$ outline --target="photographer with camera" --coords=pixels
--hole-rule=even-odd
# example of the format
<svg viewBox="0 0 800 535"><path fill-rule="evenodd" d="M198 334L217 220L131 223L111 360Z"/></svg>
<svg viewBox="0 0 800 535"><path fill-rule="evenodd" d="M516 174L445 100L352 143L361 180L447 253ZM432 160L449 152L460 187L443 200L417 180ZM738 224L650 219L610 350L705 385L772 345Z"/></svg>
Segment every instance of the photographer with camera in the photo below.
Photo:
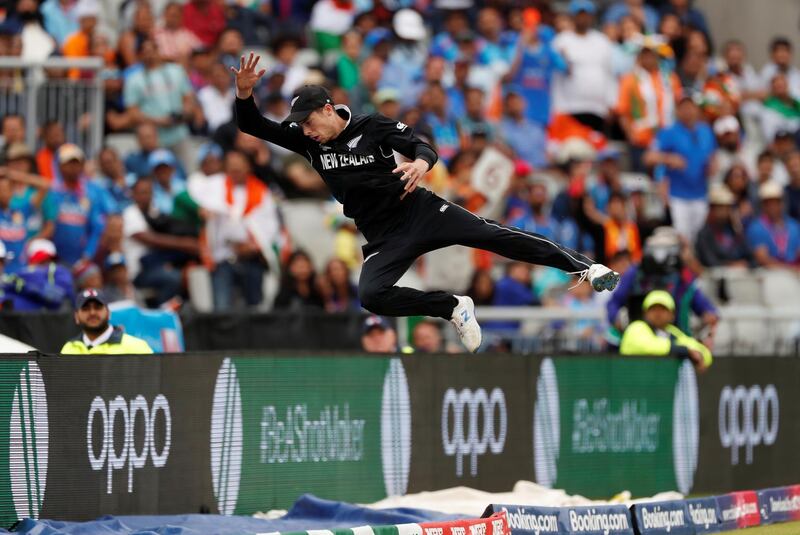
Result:
<svg viewBox="0 0 800 535"><path fill-rule="evenodd" d="M684 247L678 234L670 227L659 227L645 243L642 261L624 273L617 288L606 305L610 327L606 338L611 349L619 347L621 334L626 325L641 319L645 297L653 290L665 290L672 296L676 305L674 312L674 325L687 335L692 336L692 330L690 326L691 312L702 320L699 339L711 349L715 329L719 318L717 310L708 298L697 285L696 276L687 264L695 262L688 247ZM623 320L622 308L627 309L627 321Z"/></svg>

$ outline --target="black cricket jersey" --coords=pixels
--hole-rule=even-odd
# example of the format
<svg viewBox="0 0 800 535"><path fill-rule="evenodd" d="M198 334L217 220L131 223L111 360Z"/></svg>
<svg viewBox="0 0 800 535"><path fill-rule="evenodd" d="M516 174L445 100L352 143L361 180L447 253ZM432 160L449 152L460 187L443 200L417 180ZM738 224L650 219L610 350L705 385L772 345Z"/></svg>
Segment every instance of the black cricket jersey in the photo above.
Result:
<svg viewBox="0 0 800 535"><path fill-rule="evenodd" d="M391 171L397 166L394 151L412 160L419 158L425 161L432 167L438 158L432 147L415 136L411 127L378 114L354 116L346 106L339 105L335 107L338 114L349 122L338 137L324 144L319 143L305 136L297 125L285 126L261 116L252 96L247 99L236 99L236 120L240 130L285 148L306 157L321 176L337 200L343 204L345 215L353 219L368 241L384 234L388 228L395 225L418 190L408 195L401 201L404 185L399 176Z"/></svg>

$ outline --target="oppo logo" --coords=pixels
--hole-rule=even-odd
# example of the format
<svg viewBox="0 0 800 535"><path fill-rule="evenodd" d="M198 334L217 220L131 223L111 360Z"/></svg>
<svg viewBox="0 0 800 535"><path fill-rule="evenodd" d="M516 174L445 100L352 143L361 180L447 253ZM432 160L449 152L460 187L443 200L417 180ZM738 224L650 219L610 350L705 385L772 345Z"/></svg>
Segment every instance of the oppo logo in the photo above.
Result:
<svg viewBox="0 0 800 535"><path fill-rule="evenodd" d="M128 468L128 493L133 492L133 480L134 470L143 468L149 457L154 467L161 468L166 464L169 454L171 442L171 415L168 400L164 395L158 394L150 406L143 395L137 395L134 399L129 401L119 395L107 403L101 396L96 396L90 406L87 419L87 449L90 465L94 471L107 470L107 493L112 494L113 471ZM137 443L134 437L134 432L138 425L143 426L144 436L141 442ZM160 451L155 439L156 431L163 439ZM100 441L95 441L95 432L99 432ZM99 442L100 450L96 453L94 445Z"/></svg>
<svg viewBox="0 0 800 535"><path fill-rule="evenodd" d="M779 399L775 386L770 384L763 388L757 385L748 388L741 385L735 387L725 386L721 393L719 404L719 436L722 447L731 449L731 465L739 464L739 450L744 447L746 464L753 464L753 446L764 445L770 446L775 443L779 430Z"/></svg>
<svg viewBox="0 0 800 535"><path fill-rule="evenodd" d="M489 394L482 387L476 390L464 389L458 392L451 388L446 391L443 399L441 424L443 449L446 456L456 456L456 476L462 477L464 457L469 457L470 473L473 477L478 475L478 457L485 454L489 451L493 454L502 453L507 435L508 420L505 396L501 388L494 388Z"/></svg>

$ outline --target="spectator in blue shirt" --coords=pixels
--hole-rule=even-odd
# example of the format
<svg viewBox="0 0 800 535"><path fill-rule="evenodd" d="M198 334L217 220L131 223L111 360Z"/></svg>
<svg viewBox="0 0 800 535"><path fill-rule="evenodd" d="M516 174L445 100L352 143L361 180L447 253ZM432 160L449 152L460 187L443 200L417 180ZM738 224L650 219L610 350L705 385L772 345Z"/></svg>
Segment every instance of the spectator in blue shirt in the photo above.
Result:
<svg viewBox="0 0 800 535"><path fill-rule="evenodd" d="M38 211L38 207L41 202L42 188L39 193L22 198L14 199L14 185L13 180L21 174L10 168L5 168L0 174L0 240L4 243L6 252L5 265L5 271L9 273L17 273L24 265L24 250L28 235L28 223ZM22 175L21 179L27 178Z"/></svg>
<svg viewBox="0 0 800 535"><path fill-rule="evenodd" d="M550 240L560 243L570 248L578 248L578 229L574 221L568 217L559 222L549 213L549 200L547 186L545 182L538 180L532 183L529 190L530 213L511 221L510 225L525 231L539 234Z"/></svg>
<svg viewBox="0 0 800 535"><path fill-rule="evenodd" d="M708 210L706 199L709 178L714 175L714 156L717 146L715 137L709 125L702 121L700 108L688 94L680 99L677 109L677 122L671 126L659 131L650 149L644 156L645 165L657 166L655 173L657 181L661 182L661 197L669 207L673 227L692 244L700 228L704 225Z"/></svg>
<svg viewBox="0 0 800 535"><path fill-rule="evenodd" d="M2 277L2 286L0 292L3 296L4 308L21 311L58 310L62 308L70 308L74 300L73 280L69 269L56 263L56 249L53 243L44 239L34 239L28 244L26 253L27 265L15 274L7 274Z"/></svg>
<svg viewBox="0 0 800 535"><path fill-rule="evenodd" d="M456 38L456 36L469 30L469 21L464 11L452 10L445 15L444 24L444 31L437 34L434 38L431 44L430 51L431 55L443 57L449 62L454 62L459 55L459 47Z"/></svg>
<svg viewBox="0 0 800 535"><path fill-rule="evenodd" d="M662 15L669 13L678 16L683 26L690 26L699 30L710 40L711 34L707 22L703 13L699 10L691 6L691 0L669 0L669 4L662 9Z"/></svg>
<svg viewBox="0 0 800 535"><path fill-rule="evenodd" d="M461 148L460 134L456 118L448 112L448 105L447 96L443 87L439 84L430 84L427 90L428 106L428 112L423 117L424 122L431 128L439 156L443 163L447 164L451 159Z"/></svg>
<svg viewBox="0 0 800 535"><path fill-rule="evenodd" d="M551 83L555 72L567 72L567 64L563 57L552 47L550 43L542 38L542 27L538 26L524 29L519 38L511 67L504 80L513 84L519 91L526 101L526 116L530 120L544 126L548 125L550 121L550 99Z"/></svg>
<svg viewBox="0 0 800 535"><path fill-rule="evenodd" d="M656 33L659 21L659 16L657 11L652 7L645 4L644 0L619 0L607 8L602 22L606 24L610 23L617 24L626 16L630 16L639 22L643 24L647 34Z"/></svg>
<svg viewBox="0 0 800 535"><path fill-rule="evenodd" d="M533 290L530 265L522 262L510 262L506 268L506 275L496 282L492 305L497 306L539 306L540 302ZM499 321L490 323L486 327L495 330L516 331L519 327L519 321Z"/></svg>
<svg viewBox="0 0 800 535"><path fill-rule="evenodd" d="M107 203L105 192L99 186L83 177L84 155L81 149L75 145L67 144L60 146L57 157L63 182L59 184L54 184L44 200L43 211L44 224L40 236L47 239L51 239L55 246L60 261L70 266L82 258L90 258L94 255L103 230L105 210Z"/></svg>
<svg viewBox="0 0 800 535"><path fill-rule="evenodd" d="M762 215L751 222L747 230L747 238L757 263L765 267L789 267L798 268L800 259L800 223L784 214L783 188L775 182L767 182L760 187L759 192L761 203Z"/></svg>
<svg viewBox="0 0 800 535"><path fill-rule="evenodd" d="M185 179L177 175L177 160L171 151L167 149L159 149L152 152L148 158L148 162L153 179L153 203L160 213L167 214L171 214L173 211L175 197L186 189L186 183Z"/></svg>
<svg viewBox="0 0 800 535"><path fill-rule="evenodd" d="M125 167L116 150L111 147L103 147L97 157L98 162L99 172L94 181L107 192L108 213L121 213L128 205L132 203L129 184L135 182L135 175L132 173L126 173Z"/></svg>
<svg viewBox="0 0 800 535"><path fill-rule="evenodd" d="M158 131L155 125L151 122L143 122L136 128L136 136L139 147L138 151L128 154L124 161L126 172L135 174L134 183L136 179L149 176L151 171L148 159L151 153L160 147L159 140ZM177 175L186 178L186 173L182 165L178 161L176 169Z"/></svg>
<svg viewBox="0 0 800 535"><path fill-rule="evenodd" d="M535 168L543 168L548 165L546 154L546 134L542 126L529 120L525 115L526 102L516 89L513 89L506 94L504 105L504 116L499 125L499 133L504 142L514 150L516 154Z"/></svg>

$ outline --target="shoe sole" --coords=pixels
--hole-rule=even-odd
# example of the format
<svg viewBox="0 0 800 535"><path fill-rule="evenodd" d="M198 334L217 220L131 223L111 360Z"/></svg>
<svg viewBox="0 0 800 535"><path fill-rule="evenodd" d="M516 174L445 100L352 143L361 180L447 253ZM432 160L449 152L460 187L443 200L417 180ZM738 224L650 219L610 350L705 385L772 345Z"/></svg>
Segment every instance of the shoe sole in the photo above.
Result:
<svg viewBox="0 0 800 535"><path fill-rule="evenodd" d="M612 291L618 284L620 279L620 275L612 272L604 275L594 280L597 285L593 284L593 288L597 291L601 291L606 290Z"/></svg>

